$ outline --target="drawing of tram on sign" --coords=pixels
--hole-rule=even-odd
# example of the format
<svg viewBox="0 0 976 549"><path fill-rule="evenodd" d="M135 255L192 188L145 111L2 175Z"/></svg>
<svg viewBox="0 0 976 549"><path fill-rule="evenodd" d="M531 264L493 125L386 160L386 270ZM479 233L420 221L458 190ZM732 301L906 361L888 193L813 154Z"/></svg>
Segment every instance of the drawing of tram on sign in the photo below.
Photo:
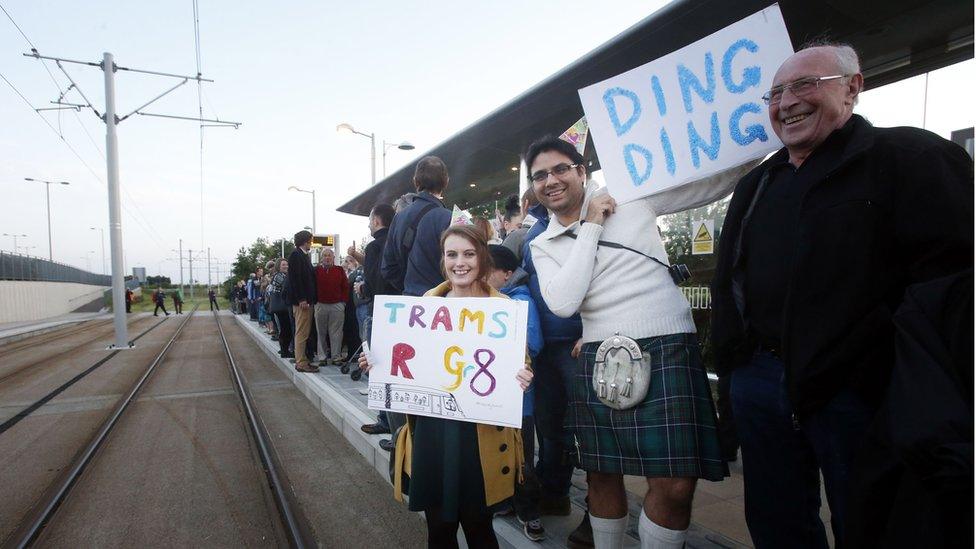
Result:
<svg viewBox="0 0 976 549"><path fill-rule="evenodd" d="M420 387L386 383L369 383L368 401L371 407L381 407L393 412L438 416L446 418L463 419L465 416L453 395L445 391L426 387Z"/></svg>

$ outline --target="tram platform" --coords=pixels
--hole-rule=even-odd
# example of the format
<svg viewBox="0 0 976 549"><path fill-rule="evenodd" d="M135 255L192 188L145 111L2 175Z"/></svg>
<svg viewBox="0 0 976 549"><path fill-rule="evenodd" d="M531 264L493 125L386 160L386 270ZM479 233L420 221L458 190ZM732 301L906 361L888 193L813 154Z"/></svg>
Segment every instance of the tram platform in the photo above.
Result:
<svg viewBox="0 0 976 549"><path fill-rule="evenodd" d="M355 381L335 367L324 367L316 374L297 373L292 363L277 355L277 343L270 340L256 323L249 320L247 315L234 315L237 321L268 356L293 382L330 423L335 426L381 478L387 481L390 454L379 447L382 436L364 434L359 428L362 424L375 422L376 412L368 409L365 396L359 393L366 385L365 380ZM692 522L689 532L688 548L743 548L752 547L744 516L744 496L741 461L730 464L731 476L720 482L699 481L694 500ZM573 506L572 515L565 517L543 517L548 539L541 543L531 542L521 533L521 527L514 516L496 517L494 525L502 547L527 548L548 548L565 547L567 537L582 520L586 487L584 473L576 470L570 495ZM639 547L637 520L646 486L643 477L625 477L631 519L626 547ZM829 525L829 512L824 505L821 518Z"/></svg>

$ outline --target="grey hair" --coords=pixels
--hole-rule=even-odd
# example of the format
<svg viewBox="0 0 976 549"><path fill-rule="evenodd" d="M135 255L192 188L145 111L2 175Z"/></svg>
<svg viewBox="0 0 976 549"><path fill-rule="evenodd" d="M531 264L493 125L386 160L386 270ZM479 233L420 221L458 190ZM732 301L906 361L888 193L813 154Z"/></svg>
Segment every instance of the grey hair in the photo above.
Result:
<svg viewBox="0 0 976 549"><path fill-rule="evenodd" d="M861 72L859 57L856 51L850 44L823 39L817 39L808 42L801 46L800 51L812 48L828 48L832 50L837 59L838 69L844 74L849 75L856 74Z"/></svg>
<svg viewBox="0 0 976 549"><path fill-rule="evenodd" d="M839 72L845 75L852 75L861 73L859 57L856 51L850 44L841 42L834 41L824 38L809 41L800 48L800 51L812 48L828 48L833 52L837 60L837 65ZM854 104L857 104L859 97L855 95Z"/></svg>

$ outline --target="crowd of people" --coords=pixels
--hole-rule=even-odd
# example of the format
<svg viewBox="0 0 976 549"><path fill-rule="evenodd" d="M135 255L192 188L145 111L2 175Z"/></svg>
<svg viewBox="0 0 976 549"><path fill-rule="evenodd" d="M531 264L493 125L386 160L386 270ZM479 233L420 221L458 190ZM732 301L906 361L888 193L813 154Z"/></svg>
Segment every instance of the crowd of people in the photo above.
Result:
<svg viewBox="0 0 976 549"><path fill-rule="evenodd" d="M269 261L245 280L240 280L232 287L230 298L233 313L247 316L262 327L266 335L279 344L279 356L293 361L300 372L317 372L321 366L332 365L339 366L345 374L360 350L360 325L356 315L361 288L350 284L350 280L362 279L362 268L353 256L346 257L341 267L335 263L335 251L330 248L321 248L319 264L313 268L308 253L311 246L312 233L303 230L295 236L296 249L289 258L279 258ZM217 307L215 295L211 295L211 308Z"/></svg>
<svg viewBox="0 0 976 549"><path fill-rule="evenodd" d="M678 287L684 276L670 265L657 226L658 216L701 206L734 192L720 242L714 279L711 343L720 380L731 403L720 419L735 426L742 452L746 523L757 548L828 547L826 530L820 519L820 478L824 483L835 547L972 545L972 371L973 163L963 149L923 129L878 129L852 111L864 84L856 53L846 45L822 44L803 49L784 62L765 96L772 128L786 146L765 161L622 205L590 179L583 157L571 143L545 136L525 150L530 188L508 206L500 228L487 223L455 224L442 198L450 180L443 160L426 156L415 165L415 191L392 204L375 204L368 218L372 241L363 249L349 248L346 269L335 266L335 250L326 250L314 269L308 255L312 235L305 230L295 234L295 252L239 284L238 307L260 323L262 302L270 304L283 356L294 356L297 371L313 373L316 336L323 352L321 365L356 357L344 326L354 322L362 339L369 341L373 296L506 297L529 302L528 350L516 378L525 391L522 430L384 412L362 431L383 436L382 448L393 451L395 497L409 496L409 509L426 514L430 547L455 547L459 525L470 547L498 547L490 520L495 513L514 512L529 540L545 539L543 517L570 515L569 489L574 467L587 472L587 513L568 540L573 547L622 548L629 521L623 475L645 477L647 486L636 528L643 548L679 548L685 545L697 480L720 481L730 474L716 428L718 420L689 304ZM940 384L918 385L917 369ZM359 374L372 368L365 354L358 357ZM907 411L917 411L931 422L920 426ZM615 360L615 373L602 366Z"/></svg>

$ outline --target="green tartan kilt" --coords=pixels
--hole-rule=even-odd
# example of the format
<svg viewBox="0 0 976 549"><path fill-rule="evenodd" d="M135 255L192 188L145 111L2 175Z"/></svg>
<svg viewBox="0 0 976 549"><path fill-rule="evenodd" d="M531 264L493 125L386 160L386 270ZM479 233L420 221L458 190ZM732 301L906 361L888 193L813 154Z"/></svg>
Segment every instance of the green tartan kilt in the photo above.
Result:
<svg viewBox="0 0 976 549"><path fill-rule="evenodd" d="M651 380L647 395L641 404L626 410L615 410L601 403L591 386L596 351L601 342L583 344L580 356L580 367L574 377L566 425L575 433L579 463L582 470L649 477L691 477L717 481L728 475L728 469L722 458L717 436L715 411L695 334L673 334L636 340L642 351L651 358Z"/></svg>

